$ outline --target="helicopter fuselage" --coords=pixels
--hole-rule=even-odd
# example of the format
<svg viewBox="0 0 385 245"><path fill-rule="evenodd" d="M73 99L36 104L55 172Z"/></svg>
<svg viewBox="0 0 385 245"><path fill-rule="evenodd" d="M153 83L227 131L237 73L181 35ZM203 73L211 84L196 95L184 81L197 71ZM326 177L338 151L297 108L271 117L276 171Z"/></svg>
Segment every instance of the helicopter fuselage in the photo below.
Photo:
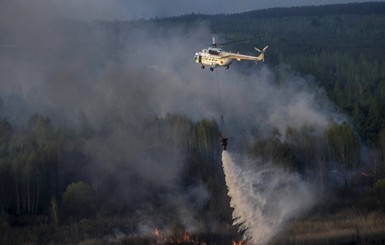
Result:
<svg viewBox="0 0 385 245"><path fill-rule="evenodd" d="M200 64L201 64L203 69L206 66L213 68L218 67L229 67L233 60L232 58L226 57L226 52L223 52L221 49L217 48L207 48L209 49L204 49L199 52L195 53L194 59L195 63Z"/></svg>
<svg viewBox="0 0 385 245"><path fill-rule="evenodd" d="M212 72L216 67L225 67L228 69L231 64L234 60L240 61L245 60L255 61L256 63L260 61L264 61L264 53L268 46L266 46L262 51L256 48L255 49L260 53L259 56L253 56L236 53L228 52L222 50L222 49L215 47L210 47L206 49L201 50L200 52L196 52L194 58L194 63L201 64L201 68L204 69L207 65Z"/></svg>

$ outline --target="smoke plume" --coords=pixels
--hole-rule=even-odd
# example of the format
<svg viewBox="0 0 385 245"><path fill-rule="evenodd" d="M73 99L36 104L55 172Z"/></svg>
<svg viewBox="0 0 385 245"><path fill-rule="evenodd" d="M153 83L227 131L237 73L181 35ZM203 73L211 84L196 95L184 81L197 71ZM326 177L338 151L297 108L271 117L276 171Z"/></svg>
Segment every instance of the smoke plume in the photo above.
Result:
<svg viewBox="0 0 385 245"><path fill-rule="evenodd" d="M32 113L39 113L49 117L54 125L71 127L85 124L94 130L103 132L102 136L87 139L79 150L92 160L93 165L88 167L94 189L101 188L104 181L112 181L116 189L110 192L110 201L131 204L154 201L154 185L171 194L156 198L172 206L176 196L180 213L189 214L184 223L197 226L193 220L194 210L208 202L206 187L199 184L183 191L177 187L183 165L184 155L173 140L173 131L162 128L160 124L152 127L146 122L172 114L182 115L195 121L205 118L217 119L220 115L215 73L202 69L192 61L195 52L210 45L213 32L202 22L188 28L178 26L166 27L158 23L146 22L142 26L127 22L99 22L91 20L104 19L112 13L124 15L123 1L114 1L103 8L105 1L92 1L91 7L70 1L63 2L55 1L21 1L3 1L0 6L0 115L19 127L23 127ZM288 126L299 127L304 124L313 125L320 132L331 121L339 121L341 117L328 100L321 89L313 86L313 78L299 76L286 66L270 67L266 65L250 66L248 73L241 72L234 63L229 70L220 69L219 74L226 125L225 130L231 140L246 137L263 137L276 127L283 136ZM282 207L283 203L298 204L290 197L305 197L308 190L294 191L293 186L298 187L302 184L298 177L273 168L246 171L236 166L225 153L223 161L237 222L247 229L246 236L267 241L285 221L298 213L298 207L308 207L309 203L296 207ZM261 48L268 44L257 43L250 45L250 51L254 45ZM268 49L265 55L268 63L269 55ZM191 199L205 203L192 203ZM219 37L220 42L227 41Z"/></svg>

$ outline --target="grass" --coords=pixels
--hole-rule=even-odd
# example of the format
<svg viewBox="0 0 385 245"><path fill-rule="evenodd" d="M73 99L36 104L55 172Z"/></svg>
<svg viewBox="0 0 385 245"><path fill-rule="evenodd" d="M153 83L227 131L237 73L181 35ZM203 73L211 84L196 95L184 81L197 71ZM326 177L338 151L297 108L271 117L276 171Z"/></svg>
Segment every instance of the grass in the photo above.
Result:
<svg viewBox="0 0 385 245"><path fill-rule="evenodd" d="M358 213L354 210L346 210L331 216L314 217L303 220L296 221L288 225L270 244L294 244L298 245L311 244L385 244L385 213L373 212L365 214Z"/></svg>
<svg viewBox="0 0 385 245"><path fill-rule="evenodd" d="M128 244L139 245L154 244L154 240L151 237L131 235L135 224L130 223L130 217L118 216L108 216L104 217L97 217L70 222L57 226L50 224L35 224L31 226L13 227L4 222L0 226L0 244L75 244L84 245L93 244L97 245L102 244ZM347 209L332 215L315 215L299 220L292 221L268 245L278 245L282 244L289 245L293 244L300 245L310 244L314 245L323 244L385 244L385 213L378 211L363 213L357 209ZM234 233L230 229L222 231L225 234L195 234L203 241L207 241L208 245L216 243L217 244L230 245L233 238L234 240ZM125 233L118 237L113 231L118 227Z"/></svg>

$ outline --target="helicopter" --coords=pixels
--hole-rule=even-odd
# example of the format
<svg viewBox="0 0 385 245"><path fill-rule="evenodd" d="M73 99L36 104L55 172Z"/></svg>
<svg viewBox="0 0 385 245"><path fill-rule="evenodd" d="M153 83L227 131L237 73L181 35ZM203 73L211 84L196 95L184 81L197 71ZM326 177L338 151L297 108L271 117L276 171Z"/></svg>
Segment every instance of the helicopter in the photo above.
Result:
<svg viewBox="0 0 385 245"><path fill-rule="evenodd" d="M241 54L237 53L227 52L217 46L219 45L223 45L232 43L236 43L234 42L227 43L221 44L217 44L214 37L212 39L212 46L206 49L202 49L201 51L195 53L194 60L195 63L200 64L203 70L206 66L210 67L210 71L214 71L214 68L219 67L224 67L228 69L234 60L240 61L243 60L249 60L257 62L260 61L264 62L264 54L268 46L267 46L261 50L257 48L254 49L259 52L259 56L253 56ZM241 41L235 41L238 42L242 42L246 40Z"/></svg>

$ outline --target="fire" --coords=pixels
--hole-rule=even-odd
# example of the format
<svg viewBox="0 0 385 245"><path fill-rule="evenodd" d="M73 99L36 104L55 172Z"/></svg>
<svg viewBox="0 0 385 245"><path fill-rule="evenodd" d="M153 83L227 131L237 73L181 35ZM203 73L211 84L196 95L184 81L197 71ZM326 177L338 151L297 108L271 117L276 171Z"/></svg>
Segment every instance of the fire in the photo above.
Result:
<svg viewBox="0 0 385 245"><path fill-rule="evenodd" d="M186 230L182 233L179 234L181 235L177 238L172 238L172 236L166 232L162 232L162 236L158 228L155 228L154 231L155 240L156 244L163 244L184 245L207 245L207 244L204 240L199 240L195 234L191 235L188 230ZM231 244L232 245L247 245L242 240L238 241L233 240Z"/></svg>
<svg viewBox="0 0 385 245"><path fill-rule="evenodd" d="M232 243L232 245L243 245L243 241L241 240L237 242L233 240Z"/></svg>
<svg viewBox="0 0 385 245"><path fill-rule="evenodd" d="M183 233L182 241L185 242L189 242L190 240L190 235L187 230Z"/></svg>

